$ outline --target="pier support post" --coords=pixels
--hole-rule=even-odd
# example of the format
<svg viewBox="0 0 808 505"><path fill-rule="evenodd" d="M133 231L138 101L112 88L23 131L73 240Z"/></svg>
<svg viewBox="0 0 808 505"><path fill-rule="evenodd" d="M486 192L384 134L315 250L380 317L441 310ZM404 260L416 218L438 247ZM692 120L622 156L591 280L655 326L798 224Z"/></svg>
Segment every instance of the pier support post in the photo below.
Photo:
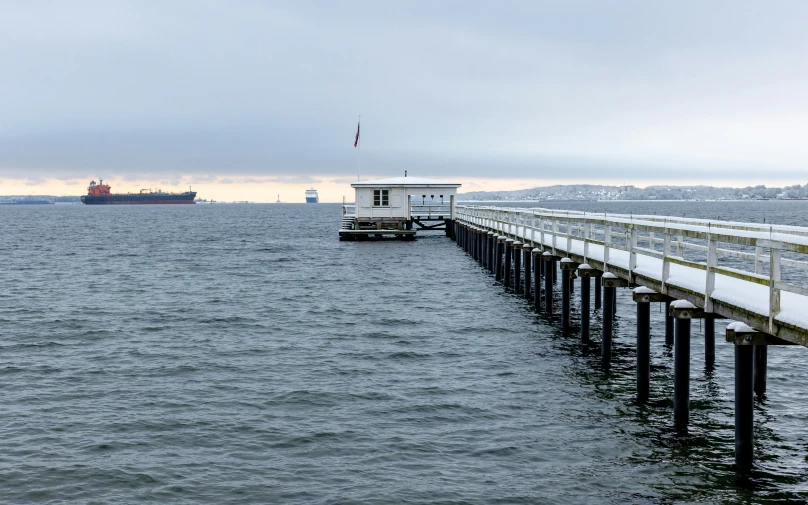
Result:
<svg viewBox="0 0 808 505"><path fill-rule="evenodd" d="M601 364L606 369L610 368L611 360L611 353L613 332L614 314L609 310L604 310L602 320L601 353ZM607 307L611 306L612 300L615 295L616 288L610 287L604 287L603 292L604 302Z"/></svg>
<svg viewBox="0 0 808 505"><path fill-rule="evenodd" d="M554 259L550 252L544 252L542 257L544 265L545 273L544 277L545 281L544 300L545 313L549 315L553 314L553 277L551 272L555 270Z"/></svg>
<svg viewBox="0 0 808 505"><path fill-rule="evenodd" d="M496 249L497 241L497 234L489 230L488 235L488 271L493 274L494 272L494 249Z"/></svg>
<svg viewBox="0 0 808 505"><path fill-rule="evenodd" d="M494 263L495 273L495 280L499 283L502 279L502 275L504 270L503 265L503 258L504 254L505 242L506 238L502 235L498 235L497 238L495 259Z"/></svg>
<svg viewBox="0 0 808 505"><path fill-rule="evenodd" d="M511 287L512 279L512 255L514 240L509 238L505 242L505 259L504 284L506 288Z"/></svg>
<svg viewBox="0 0 808 505"><path fill-rule="evenodd" d="M522 242L516 241L513 245L512 251L513 259L514 270L513 275L513 282L512 287L515 293L520 293L521 266L522 248Z"/></svg>
<svg viewBox="0 0 808 505"><path fill-rule="evenodd" d="M766 392L767 378L767 345L754 345L753 358L753 385L754 393L759 397L763 396Z"/></svg>
<svg viewBox="0 0 808 505"><path fill-rule="evenodd" d="M650 392L650 304L653 302L664 302L670 300L667 296L656 292L651 289L644 287L636 287L632 294L634 302L637 304L637 354L636 358L637 364L637 399L638 403L644 403L648 401Z"/></svg>
<svg viewBox="0 0 808 505"><path fill-rule="evenodd" d="M572 277L575 269L577 268L577 264L570 258L562 258L560 264L562 276L562 330L565 335L569 334L570 327L571 305L570 307L571 289L573 282Z"/></svg>
<svg viewBox="0 0 808 505"><path fill-rule="evenodd" d="M485 260L486 232L482 229L478 229L478 256L477 260L481 267L485 267Z"/></svg>
<svg viewBox="0 0 808 505"><path fill-rule="evenodd" d="M665 314L665 346L672 347L674 343L674 318L670 309L672 299L668 298L665 302L665 308L664 306Z"/></svg>
<svg viewBox="0 0 808 505"><path fill-rule="evenodd" d="M483 260L482 254L483 246L484 245L482 240L483 234L481 229L477 228L475 231L475 258L478 263L482 264Z"/></svg>
<svg viewBox="0 0 808 505"><path fill-rule="evenodd" d="M541 277L540 273L543 262L542 259L542 251L538 248L533 248L532 253L534 264L534 274L533 272L534 280L534 307L538 313L541 309Z"/></svg>
<svg viewBox="0 0 808 505"><path fill-rule="evenodd" d="M736 344L734 348L735 356L735 458L738 469L743 471L751 468L753 460L753 409L754 405L753 390L753 376L752 371L754 346Z"/></svg>
<svg viewBox="0 0 808 505"><path fill-rule="evenodd" d="M488 256L487 252L488 244L488 235L485 230L481 230L481 249L480 247L481 252L480 263L482 267L487 269L487 260Z"/></svg>
<svg viewBox="0 0 808 505"><path fill-rule="evenodd" d="M713 369L715 361L715 317L711 313L706 313L704 319L705 354L705 369L709 370Z"/></svg>
<svg viewBox="0 0 808 505"><path fill-rule="evenodd" d="M614 315L615 317L617 313L617 298L616 293L615 291L615 295L612 299L612 311Z"/></svg>
<svg viewBox="0 0 808 505"><path fill-rule="evenodd" d="M797 345L773 336L758 332L743 323L733 322L726 327L726 340L734 344L735 358L735 452L736 466L739 471L744 472L751 469L753 461L753 417L754 397L758 386L757 382L760 378L759 372L756 368L758 361L758 349L765 349L770 345ZM765 374L763 378L765 392Z"/></svg>
<svg viewBox="0 0 808 505"><path fill-rule="evenodd" d="M590 344L590 321L591 277L595 276L596 280L600 280L595 271L587 264L583 264L578 267L578 274L581 280L581 342L584 344Z"/></svg>
<svg viewBox="0 0 808 505"><path fill-rule="evenodd" d="M690 372L690 351L691 321L693 317L697 317L700 310L690 303L684 300L679 300L671 304L671 312L675 319L674 366L674 427L680 431L686 431L689 420L689 394Z"/></svg>
<svg viewBox="0 0 808 505"><path fill-rule="evenodd" d="M615 313L608 309L614 306L614 302L617 287L626 287L628 284L626 280L619 278L611 273L605 273L602 277L604 300L603 325L601 343L601 361L604 368L610 368L611 363L612 347Z"/></svg>
<svg viewBox="0 0 808 505"><path fill-rule="evenodd" d="M531 250L532 248L528 243L523 246L524 279L524 283L523 285L525 298L529 300L531 292Z"/></svg>
<svg viewBox="0 0 808 505"><path fill-rule="evenodd" d="M676 331L674 353L674 424L677 429L686 429L689 421L689 385L690 363L690 340L691 320L688 318L676 318Z"/></svg>
<svg viewBox="0 0 808 505"><path fill-rule="evenodd" d="M558 272L559 268L556 265L554 261L550 266L552 266L552 279L554 283L557 282L558 278Z"/></svg>
<svg viewBox="0 0 808 505"><path fill-rule="evenodd" d="M637 399L638 403L645 403L649 399L650 381L650 303L642 301L637 303L637 337L636 362L637 370L636 374L637 378Z"/></svg>
<svg viewBox="0 0 808 505"><path fill-rule="evenodd" d="M463 224L462 235L462 246L465 252L468 252L468 232L469 228L468 225Z"/></svg>
<svg viewBox="0 0 808 505"><path fill-rule="evenodd" d="M601 308L601 294L602 296L601 280L599 276L595 277L594 288L595 295L594 302L594 309L597 310Z"/></svg>

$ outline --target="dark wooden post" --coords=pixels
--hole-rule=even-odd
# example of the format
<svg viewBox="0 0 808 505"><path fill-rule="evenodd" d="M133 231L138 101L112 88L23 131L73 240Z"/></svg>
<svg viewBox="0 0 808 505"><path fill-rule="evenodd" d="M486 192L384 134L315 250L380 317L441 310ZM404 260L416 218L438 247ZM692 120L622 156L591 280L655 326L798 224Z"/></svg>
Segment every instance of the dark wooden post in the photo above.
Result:
<svg viewBox="0 0 808 505"><path fill-rule="evenodd" d="M767 345L754 345L753 366L753 373L754 391L756 395L760 397L765 395L767 382Z"/></svg>
<svg viewBox="0 0 808 505"><path fill-rule="evenodd" d="M513 262L513 280L512 287L516 293L520 292L521 267L522 247L523 244L519 241L515 241L512 248Z"/></svg>
<svg viewBox="0 0 808 505"><path fill-rule="evenodd" d="M674 346L674 427L680 431L686 431L689 421L689 394L690 372L690 345L691 323L692 318L700 316L699 311L693 304L684 300L677 300L671 304L671 310L675 319L676 330Z"/></svg>
<svg viewBox="0 0 808 505"><path fill-rule="evenodd" d="M544 306L546 314L551 315L553 312L553 278L552 273L555 269L554 262L554 258L551 253L546 251L542 255L545 272Z"/></svg>
<svg viewBox="0 0 808 505"><path fill-rule="evenodd" d="M601 280L600 276L595 277L594 288L595 295L594 300L594 309L597 310L601 308L601 297L602 293Z"/></svg>
<svg viewBox="0 0 808 505"><path fill-rule="evenodd" d="M577 265L571 258L562 258L560 262L560 266L562 273L562 330L565 335L569 333L570 327L570 323L571 309L570 304L572 280L572 276Z"/></svg>
<svg viewBox="0 0 808 505"><path fill-rule="evenodd" d="M705 353L705 366L706 370L712 370L715 362L715 318L713 314L709 313L705 313L704 321Z"/></svg>
<svg viewBox="0 0 808 505"><path fill-rule="evenodd" d="M495 277L495 281L501 281L504 270L503 263L506 237L502 235L497 235L497 244L495 264L495 270L496 268Z"/></svg>
<svg viewBox="0 0 808 505"><path fill-rule="evenodd" d="M578 267L578 275L581 280L581 342L585 344L590 344L590 326L591 314L590 310L591 288L591 278L595 277L596 281L599 281L599 272L593 269L587 264L583 264Z"/></svg>
<svg viewBox="0 0 808 505"><path fill-rule="evenodd" d="M526 243L523 247L524 278L524 283L523 285L525 298L529 300L531 293L531 254L532 246Z"/></svg>
<svg viewBox="0 0 808 505"><path fill-rule="evenodd" d="M627 281L619 278L612 273L605 273L602 277L602 283L604 291L604 303L605 309L603 313L603 325L601 343L601 361L604 368L610 368L611 363L612 345L615 313L608 308L614 306L614 299L616 296L616 287L627 287Z"/></svg>
<svg viewBox="0 0 808 505"><path fill-rule="evenodd" d="M541 309L541 269L543 263L542 258L542 251L538 248L533 248L532 253L534 264L534 307L538 313Z"/></svg>
<svg viewBox="0 0 808 505"><path fill-rule="evenodd" d="M515 241L509 238L505 242L505 262L504 281L504 285L507 289L511 287L512 279L512 257L513 245Z"/></svg>
<svg viewBox="0 0 808 505"><path fill-rule="evenodd" d="M669 297L645 287L639 287L634 289L633 294L633 299L637 304L637 401L644 404L649 399L650 389L650 304L669 301Z"/></svg>

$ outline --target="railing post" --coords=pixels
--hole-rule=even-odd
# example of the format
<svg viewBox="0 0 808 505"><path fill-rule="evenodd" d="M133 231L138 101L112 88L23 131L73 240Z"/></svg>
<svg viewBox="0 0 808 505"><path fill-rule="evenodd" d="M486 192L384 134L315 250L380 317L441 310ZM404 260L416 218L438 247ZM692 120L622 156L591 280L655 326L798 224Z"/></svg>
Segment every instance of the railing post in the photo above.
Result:
<svg viewBox="0 0 808 505"><path fill-rule="evenodd" d="M763 263L761 258L763 253L763 248L758 245L755 249L755 273L759 275L763 275Z"/></svg>
<svg viewBox="0 0 808 505"><path fill-rule="evenodd" d="M769 288L770 286L769 307L769 332L774 335L774 319L780 311L780 290L776 285L781 279L781 249L770 247L770 263L769 267L770 271Z"/></svg>
<svg viewBox="0 0 808 505"><path fill-rule="evenodd" d="M568 219L566 224L567 240L566 250L567 254L571 253L572 239L572 233L573 233L571 221Z"/></svg>
<svg viewBox="0 0 808 505"><path fill-rule="evenodd" d="M636 251L637 245L637 231L633 223L630 230L629 245L629 282L633 282L634 276L634 271L637 265L637 255Z"/></svg>
<svg viewBox="0 0 808 505"><path fill-rule="evenodd" d="M712 238L711 233L708 232L708 250L706 266L706 278L705 291L704 308L705 312L713 312L713 301L711 295L715 288L715 273L713 269L717 264L717 241Z"/></svg>
<svg viewBox="0 0 808 505"><path fill-rule="evenodd" d="M584 241L584 262L586 263L588 260L589 244L589 240L591 237L591 224L587 221L584 226L583 243Z"/></svg>
<svg viewBox="0 0 808 505"><path fill-rule="evenodd" d="M552 223L552 253L555 257L557 255L556 248L557 242L558 226L558 222L555 218Z"/></svg>
<svg viewBox="0 0 808 505"><path fill-rule="evenodd" d="M668 259L670 255L671 245L671 234L666 230L664 237L663 248L663 258L662 281L661 293L668 295L667 281L670 276L670 263Z"/></svg>
<svg viewBox="0 0 808 505"><path fill-rule="evenodd" d="M606 223L604 231L604 250L603 271L608 273L608 265L610 249L611 241L611 223Z"/></svg>

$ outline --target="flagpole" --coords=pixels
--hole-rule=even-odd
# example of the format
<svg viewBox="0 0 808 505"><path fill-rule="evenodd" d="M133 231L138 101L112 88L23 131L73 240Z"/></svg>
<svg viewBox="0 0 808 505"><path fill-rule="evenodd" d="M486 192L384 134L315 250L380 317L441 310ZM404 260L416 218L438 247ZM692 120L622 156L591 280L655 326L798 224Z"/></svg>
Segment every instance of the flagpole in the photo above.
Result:
<svg viewBox="0 0 808 505"><path fill-rule="evenodd" d="M358 118L358 128L357 135L358 133L357 144L358 167L357 182L360 182L361 166L361 136L359 130L361 123L361 113Z"/></svg>

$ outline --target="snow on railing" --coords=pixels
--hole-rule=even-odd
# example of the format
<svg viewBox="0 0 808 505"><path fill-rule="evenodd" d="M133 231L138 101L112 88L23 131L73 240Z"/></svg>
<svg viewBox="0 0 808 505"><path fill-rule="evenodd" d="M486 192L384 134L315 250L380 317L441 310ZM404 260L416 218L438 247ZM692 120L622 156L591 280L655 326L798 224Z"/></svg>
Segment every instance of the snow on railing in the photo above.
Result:
<svg viewBox="0 0 808 505"><path fill-rule="evenodd" d="M661 260L660 278L664 289L670 277L672 264L705 271L703 289L705 310L712 311L716 274L768 287L768 308L769 330L773 330L775 317L781 312L781 291L808 296L808 287L783 281L782 266L803 270L808 268L808 228L801 227L659 216L598 213L544 209L524 209L497 207L456 206L456 219L542 244L551 249L553 254L573 252L573 241L576 247L575 253L588 259L591 245L596 245L606 270L615 263L610 260L610 253L616 250L628 252L627 268L631 277L636 273L638 255ZM754 262L754 271L743 269L743 264L727 266L718 265L718 257L732 258L737 262L750 261ZM685 250L689 250L696 258L685 259ZM792 257L783 258L784 253Z"/></svg>

